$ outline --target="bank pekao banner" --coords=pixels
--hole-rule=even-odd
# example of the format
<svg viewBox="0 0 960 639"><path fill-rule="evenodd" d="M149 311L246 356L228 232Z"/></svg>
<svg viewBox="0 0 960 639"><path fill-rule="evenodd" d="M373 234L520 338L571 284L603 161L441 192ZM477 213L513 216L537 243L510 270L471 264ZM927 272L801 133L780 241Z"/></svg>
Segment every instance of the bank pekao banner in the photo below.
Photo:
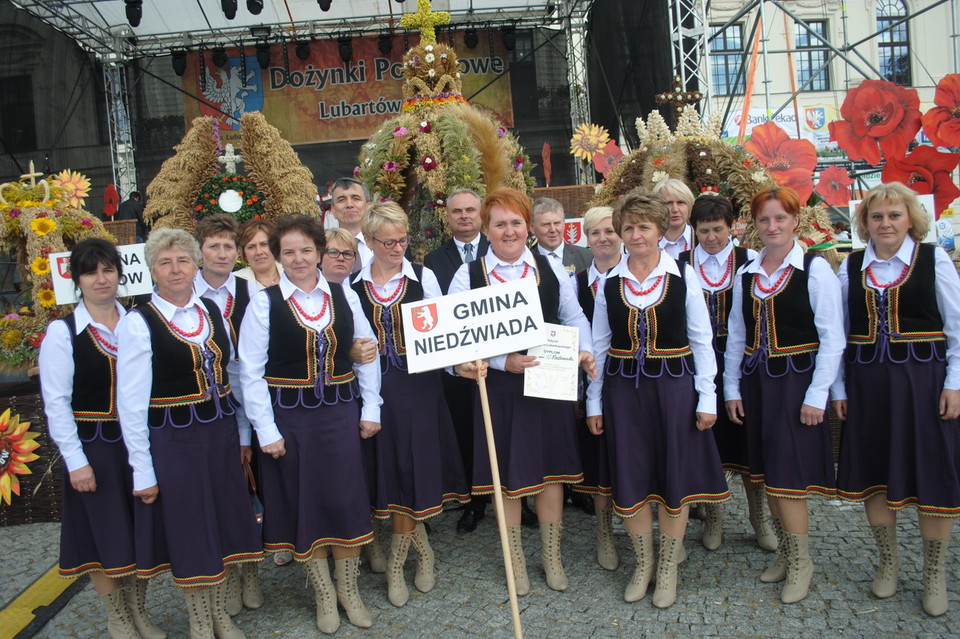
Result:
<svg viewBox="0 0 960 639"><path fill-rule="evenodd" d="M402 310L408 369L410 373L432 370L522 350L543 344L546 340L543 317L537 286L534 277L435 298L402 304Z"/></svg>
<svg viewBox="0 0 960 639"><path fill-rule="evenodd" d="M223 113L238 119L246 111L261 111L269 123L277 127L285 139L293 144L300 144L365 139L384 121L401 113L403 74L402 59L407 47L419 42L419 35L409 35L406 45L404 35L395 35L391 54L385 55L378 50L378 36L352 38L352 57L346 64L341 60L336 39L310 41L310 56L302 62L297 56L295 42L270 45L270 66L265 69L258 64L253 43L245 45L242 59L239 47L226 48L227 63L222 69L214 65L210 51L199 52L188 52L186 72L182 76L186 125L199 115L215 116L220 123L222 141L239 147L239 123ZM458 55L464 97L493 111L497 118L508 126L514 125L509 76L497 77L508 70L509 55L495 34L492 48L483 32L477 48L469 49L464 45L462 32L455 32L454 47ZM449 34L440 35L441 42L449 43Z"/></svg>

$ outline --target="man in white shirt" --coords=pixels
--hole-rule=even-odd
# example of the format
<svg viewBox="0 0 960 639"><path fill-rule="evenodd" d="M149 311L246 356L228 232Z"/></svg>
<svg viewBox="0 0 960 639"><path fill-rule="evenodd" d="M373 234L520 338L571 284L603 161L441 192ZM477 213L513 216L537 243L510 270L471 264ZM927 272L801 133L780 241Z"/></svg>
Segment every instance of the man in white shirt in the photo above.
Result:
<svg viewBox="0 0 960 639"><path fill-rule="evenodd" d="M563 205L555 199L543 197L536 200L533 205L533 220L532 229L537 238L537 250L542 255L557 259L571 275L589 268L593 258L589 249L574 245L565 243L564 236L565 217Z"/></svg>
<svg viewBox="0 0 960 639"><path fill-rule="evenodd" d="M368 189L363 183L352 178L340 178L334 182L330 189L332 200L331 212L340 226L355 236L358 242L358 257L355 267L357 271L370 262L373 256L372 252L366 244L360 229L360 219L365 210L370 198Z"/></svg>

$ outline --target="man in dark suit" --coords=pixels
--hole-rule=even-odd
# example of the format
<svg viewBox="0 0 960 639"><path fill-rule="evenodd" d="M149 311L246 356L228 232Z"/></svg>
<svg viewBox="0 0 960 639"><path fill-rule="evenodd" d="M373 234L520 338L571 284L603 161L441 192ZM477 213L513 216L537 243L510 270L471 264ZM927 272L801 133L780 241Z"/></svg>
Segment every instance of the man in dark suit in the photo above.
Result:
<svg viewBox="0 0 960 639"><path fill-rule="evenodd" d="M561 203L551 198L543 197L537 199L533 205L533 220L532 229L537 238L537 250L543 255L559 260L571 275L588 269L592 261L593 257L589 249L566 243L564 239L565 213Z"/></svg>
<svg viewBox="0 0 960 639"><path fill-rule="evenodd" d="M445 295L457 270L464 264L486 254L490 243L480 231L481 226L480 215L481 198L471 189L457 189L448 196L446 212L448 225L453 235L451 239L425 257L423 264L434 272ZM468 481L472 480L474 424L473 414L475 382L443 373L442 378L445 394L455 428L462 458ZM475 497L465 508L457 524L457 530L464 533L473 531L485 514L487 497Z"/></svg>

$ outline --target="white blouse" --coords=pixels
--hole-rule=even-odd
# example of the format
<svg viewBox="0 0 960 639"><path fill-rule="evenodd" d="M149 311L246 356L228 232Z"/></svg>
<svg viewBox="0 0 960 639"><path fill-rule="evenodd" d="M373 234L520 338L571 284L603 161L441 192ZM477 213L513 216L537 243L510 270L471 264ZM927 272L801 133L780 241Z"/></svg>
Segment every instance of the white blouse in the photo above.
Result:
<svg viewBox="0 0 960 639"><path fill-rule="evenodd" d="M726 289L730 284L730 278L735 276L732 267L729 273L726 272L727 266L734 248L734 242L728 241L727 245L715 254L710 254L699 245L694 250L692 256L694 270L702 288L710 292ZM750 249L746 249L748 260L755 260L758 254ZM703 267L703 273L699 268Z"/></svg>
<svg viewBox="0 0 960 639"><path fill-rule="evenodd" d="M410 261L404 258L401 270L395 274L382 286L377 285L372 279L371 268L375 258L373 258L353 278L354 283L361 281L369 282L374 288L379 296L386 299L396 292L401 280L404 276L413 281L419 282L423 288L424 294L424 300L442 296L442 290L436 277L432 270L425 266L422 270L422 281L417 276ZM394 298L384 306L392 306L398 298Z"/></svg>

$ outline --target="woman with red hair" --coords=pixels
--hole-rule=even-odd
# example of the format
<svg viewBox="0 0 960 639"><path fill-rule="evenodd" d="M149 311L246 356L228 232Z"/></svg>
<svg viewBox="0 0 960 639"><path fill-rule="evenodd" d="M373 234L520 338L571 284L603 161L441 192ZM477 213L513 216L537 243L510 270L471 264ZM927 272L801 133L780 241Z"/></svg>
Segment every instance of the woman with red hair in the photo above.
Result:
<svg viewBox="0 0 960 639"><path fill-rule="evenodd" d="M813 569L808 550L808 494L834 495L836 491L830 435L824 419L830 386L836 377L845 344L839 283L828 262L816 255L806 254L795 238L801 208L796 191L787 187L762 189L751 201L751 214L764 247L755 260L738 269L728 323L729 333L725 355L724 388L728 416L734 423L745 424L747 432L747 464L752 481L764 483L780 544L777 560L761 574L761 582L786 581L780 597L784 603L793 603L806 598Z"/></svg>

